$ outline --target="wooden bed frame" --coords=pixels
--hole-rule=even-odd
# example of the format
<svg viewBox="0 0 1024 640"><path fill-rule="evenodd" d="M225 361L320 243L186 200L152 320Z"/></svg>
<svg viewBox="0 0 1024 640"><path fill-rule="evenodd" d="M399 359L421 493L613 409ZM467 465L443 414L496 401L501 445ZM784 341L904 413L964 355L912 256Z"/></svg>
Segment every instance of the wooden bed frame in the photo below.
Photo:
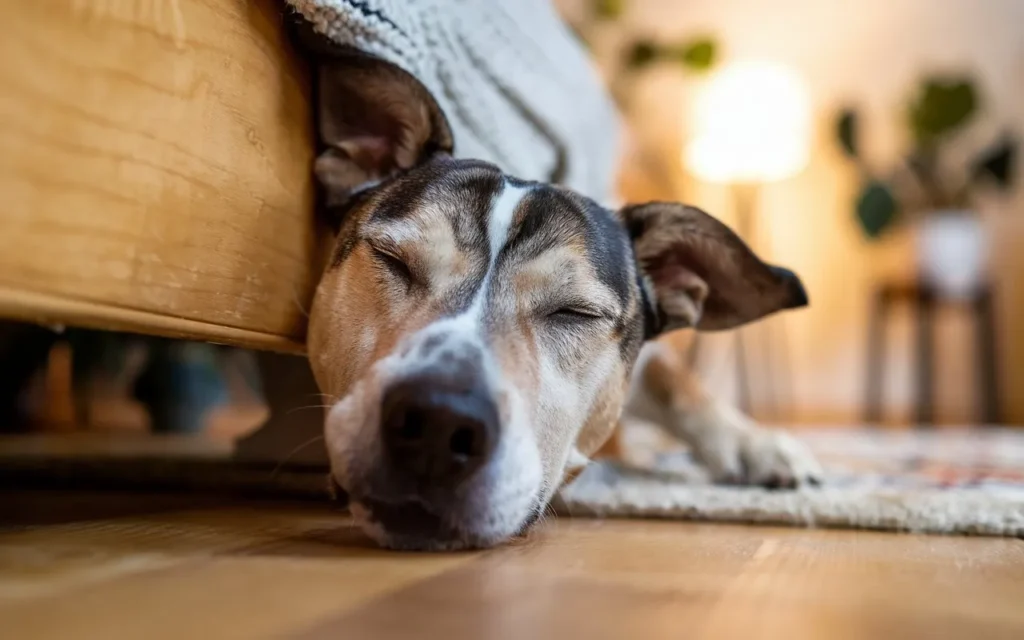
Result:
<svg viewBox="0 0 1024 640"><path fill-rule="evenodd" d="M310 168L313 155L307 67L290 47L281 24L280 0L0 0L0 315L8 318L197 339L277 351L302 352L305 314L316 279L316 236Z"/></svg>
<svg viewBox="0 0 1024 640"><path fill-rule="evenodd" d="M317 229L311 173L313 138L307 65L289 44L282 21L282 0L0 0L0 295L0 317L50 325L67 325L202 340L268 351L303 354L305 317L318 274L320 240L329 237ZM272 407L313 384L304 360L264 354L263 363L277 372L267 382ZM308 412L284 439L290 443L322 428L322 419ZM284 444L264 433L255 439L277 459Z"/></svg>

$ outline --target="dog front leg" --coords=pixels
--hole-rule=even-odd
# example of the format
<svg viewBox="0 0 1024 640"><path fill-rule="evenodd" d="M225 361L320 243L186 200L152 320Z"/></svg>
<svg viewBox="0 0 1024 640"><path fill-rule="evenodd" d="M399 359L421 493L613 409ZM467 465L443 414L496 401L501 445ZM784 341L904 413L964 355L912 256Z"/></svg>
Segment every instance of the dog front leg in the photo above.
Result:
<svg viewBox="0 0 1024 640"><path fill-rule="evenodd" d="M821 467L805 444L783 432L762 427L736 408L710 396L671 346L655 342L645 347L637 366L631 392L624 411L626 416L655 424L690 447L694 455L709 471L716 482L790 488L806 484L818 484L822 474Z"/></svg>

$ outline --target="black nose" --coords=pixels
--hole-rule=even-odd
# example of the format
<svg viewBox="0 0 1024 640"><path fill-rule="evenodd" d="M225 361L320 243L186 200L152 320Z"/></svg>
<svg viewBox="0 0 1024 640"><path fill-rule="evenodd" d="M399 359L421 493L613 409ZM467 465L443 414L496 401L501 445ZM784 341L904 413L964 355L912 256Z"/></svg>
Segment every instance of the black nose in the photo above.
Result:
<svg viewBox="0 0 1024 640"><path fill-rule="evenodd" d="M494 450L498 436L498 419L497 409L487 390L475 385L466 386L450 385L434 379L414 378L394 385L384 395L382 410L382 436L385 449L396 471L412 477L419 485L453 487L481 467Z"/></svg>

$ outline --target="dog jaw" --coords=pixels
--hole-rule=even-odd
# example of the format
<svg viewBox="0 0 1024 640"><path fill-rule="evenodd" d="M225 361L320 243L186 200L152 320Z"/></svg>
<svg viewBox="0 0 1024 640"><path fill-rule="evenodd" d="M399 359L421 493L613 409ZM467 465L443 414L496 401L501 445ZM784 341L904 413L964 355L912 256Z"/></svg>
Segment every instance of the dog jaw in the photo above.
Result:
<svg viewBox="0 0 1024 640"><path fill-rule="evenodd" d="M382 546L395 549L448 550L490 547L515 535L547 501L539 450L532 430L523 418L526 414L514 391L503 392L503 421L507 426L492 458L447 503L442 512L432 514L438 521L435 535L404 534L389 527L369 506L375 502L386 507L407 503L410 508L429 509L428 505L408 498L408 493L401 487L388 479L378 434L383 393L388 380L401 375L411 367L422 366L423 362L410 356L418 351L415 344L432 335L429 329L408 341L398 352L379 361L329 411L325 425L325 434L334 480L348 492L352 514L365 533Z"/></svg>

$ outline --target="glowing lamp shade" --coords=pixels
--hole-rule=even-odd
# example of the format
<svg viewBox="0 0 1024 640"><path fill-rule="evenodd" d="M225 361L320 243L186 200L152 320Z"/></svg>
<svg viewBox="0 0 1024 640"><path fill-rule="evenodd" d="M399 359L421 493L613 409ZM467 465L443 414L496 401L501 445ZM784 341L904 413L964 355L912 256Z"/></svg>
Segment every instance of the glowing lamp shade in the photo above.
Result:
<svg viewBox="0 0 1024 640"><path fill-rule="evenodd" d="M807 163L810 143L810 109L808 93L800 78L788 68L765 62L743 62L730 65L712 78L694 102L694 135L685 149L685 161L690 170L705 181L735 183L779 181L799 173Z"/></svg>

